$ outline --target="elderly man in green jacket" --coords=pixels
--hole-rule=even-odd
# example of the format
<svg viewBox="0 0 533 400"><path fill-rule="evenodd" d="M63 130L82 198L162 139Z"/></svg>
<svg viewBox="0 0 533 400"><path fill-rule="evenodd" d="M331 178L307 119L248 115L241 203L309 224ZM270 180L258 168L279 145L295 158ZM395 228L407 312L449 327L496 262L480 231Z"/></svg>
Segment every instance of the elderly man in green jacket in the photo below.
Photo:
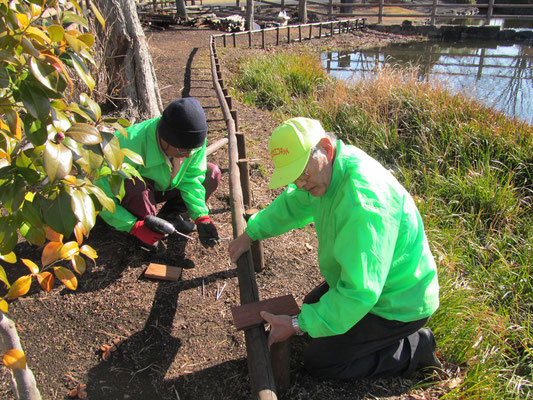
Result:
<svg viewBox="0 0 533 400"><path fill-rule="evenodd" d="M421 217L412 198L388 170L361 150L335 139L324 131L319 121L305 118L293 118L283 123L273 132L269 142L269 149L275 168L270 180L270 189L288 185L285 191L268 206L250 219L245 232L229 245L229 254L234 263L248 249L253 240L262 240L314 222L318 238L318 264L325 281L307 295L298 315L274 315L264 311L260 314L270 325L269 345L285 340L295 334L306 332L311 338L304 355L304 362L308 371L316 376L347 379L393 376L408 376L418 369L442 367L435 353L436 344L431 329L423 327L439 305L436 267L424 230Z"/></svg>
<svg viewBox="0 0 533 400"><path fill-rule="evenodd" d="M104 221L118 230L127 232L139 239L143 247L153 251L160 252L162 246L159 240L165 236L153 231L145 224L145 216L156 215L174 224L175 228L182 233L189 233L197 228L200 241L204 247L214 247L218 240L217 230L210 218L206 200L216 189L220 181L221 173L219 167L206 161L206 135L208 129L204 111L197 99L189 97L173 101L164 110L162 116L133 125L127 129L127 137L118 132L114 135L119 139L121 148L127 148L142 156L145 165L130 163L143 178L144 182L137 178L129 179L124 182L125 195L119 203L115 198L116 206L114 214L104 209L100 214ZM110 197L114 197L106 179L101 179L96 182ZM181 215L187 212L194 222L186 220ZM158 213L156 204L166 202Z"/></svg>

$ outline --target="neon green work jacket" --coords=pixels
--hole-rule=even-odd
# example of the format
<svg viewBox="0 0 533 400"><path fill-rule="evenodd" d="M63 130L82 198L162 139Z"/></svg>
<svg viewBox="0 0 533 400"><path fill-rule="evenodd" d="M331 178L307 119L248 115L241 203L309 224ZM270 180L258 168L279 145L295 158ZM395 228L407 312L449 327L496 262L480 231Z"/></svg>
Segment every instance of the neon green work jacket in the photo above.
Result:
<svg viewBox="0 0 533 400"><path fill-rule="evenodd" d="M412 198L387 169L357 147L344 145L339 139L329 188L323 196L317 198L291 184L271 205L257 213L249 220L246 231L252 240L262 240L314 222L318 238L318 260L320 270L330 288L316 304L303 304L298 319L300 327L313 338L344 334L369 312L386 319L408 322L428 317L438 308L438 281L436 267L424 230L422 220Z"/></svg>
<svg viewBox="0 0 533 400"><path fill-rule="evenodd" d="M127 138L119 132L114 133L119 140L121 148L128 148L142 156L145 165L138 165L126 159L140 174L144 178L152 179L155 183L155 190L163 192L178 188L193 220L208 214L208 209L205 202L205 189L202 184L205 178L207 168L206 153L206 144L201 148L191 153L190 157L186 158L175 177L171 180L171 166L164 154L160 151L156 135L156 129L160 116L131 126L127 130L128 136ZM136 216L120 205L115 197L116 208L114 213L104 210L99 214L105 222L119 230L129 232L137 220ZM100 179L95 183L104 190L109 197L114 198L107 179Z"/></svg>

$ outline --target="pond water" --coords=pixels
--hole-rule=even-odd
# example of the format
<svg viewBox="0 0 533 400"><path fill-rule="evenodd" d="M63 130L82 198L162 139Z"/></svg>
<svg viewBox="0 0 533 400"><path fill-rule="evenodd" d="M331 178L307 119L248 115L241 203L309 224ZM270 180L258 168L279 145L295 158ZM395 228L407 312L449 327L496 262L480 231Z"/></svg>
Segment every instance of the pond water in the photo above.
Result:
<svg viewBox="0 0 533 400"><path fill-rule="evenodd" d="M384 65L406 66L414 66L418 68L418 77L422 80L438 80L453 92L466 94L483 103L527 122L533 125L533 43L523 43L515 44L484 41L478 42L420 42L403 45L394 45L361 51L331 52L321 54L323 65L332 76L348 81L369 78L376 70Z"/></svg>

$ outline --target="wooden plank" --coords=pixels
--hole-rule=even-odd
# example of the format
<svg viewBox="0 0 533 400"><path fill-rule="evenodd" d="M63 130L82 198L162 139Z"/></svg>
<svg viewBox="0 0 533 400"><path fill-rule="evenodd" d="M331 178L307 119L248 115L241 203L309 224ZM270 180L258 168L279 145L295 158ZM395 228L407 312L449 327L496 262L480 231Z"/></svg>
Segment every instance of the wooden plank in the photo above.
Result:
<svg viewBox="0 0 533 400"><path fill-rule="evenodd" d="M177 281L180 277L182 272L182 268L160 264L154 263L150 263L144 274L145 278L149 278L162 280Z"/></svg>
<svg viewBox="0 0 533 400"><path fill-rule="evenodd" d="M298 314L300 310L292 294L287 295L256 302L250 303L235 307L232 307L231 310L235 326L238 330L247 329L264 323L265 322L260 315L260 311L266 311L278 315L291 315Z"/></svg>

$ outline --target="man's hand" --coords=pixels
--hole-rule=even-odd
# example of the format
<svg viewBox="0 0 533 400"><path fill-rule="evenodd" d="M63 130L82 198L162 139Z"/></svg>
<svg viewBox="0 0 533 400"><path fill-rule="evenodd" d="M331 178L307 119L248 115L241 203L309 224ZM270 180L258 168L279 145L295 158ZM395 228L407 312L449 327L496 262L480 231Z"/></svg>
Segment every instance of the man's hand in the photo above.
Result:
<svg viewBox="0 0 533 400"><path fill-rule="evenodd" d="M249 250L252 243L251 239L245 232L239 236L229 244L228 250L229 252L230 258L233 263L236 263L240 256L244 253Z"/></svg>
<svg viewBox="0 0 533 400"><path fill-rule="evenodd" d="M153 231L145 225L145 220L138 220L130 230L130 234L134 235L143 242L147 244L152 246L161 239L165 237L165 235Z"/></svg>
<svg viewBox="0 0 533 400"><path fill-rule="evenodd" d="M270 324L270 333L268 337L268 343L269 349L273 343L283 342L296 333L292 325L291 318L289 315L275 315L270 313L266 311L261 311L260 314L262 318Z"/></svg>
<svg viewBox="0 0 533 400"><path fill-rule="evenodd" d="M204 216L199 218L194 222L196 223L199 236L199 239L202 245L206 248L210 247L213 248L219 241L219 236L216 228L209 217L210 216Z"/></svg>

